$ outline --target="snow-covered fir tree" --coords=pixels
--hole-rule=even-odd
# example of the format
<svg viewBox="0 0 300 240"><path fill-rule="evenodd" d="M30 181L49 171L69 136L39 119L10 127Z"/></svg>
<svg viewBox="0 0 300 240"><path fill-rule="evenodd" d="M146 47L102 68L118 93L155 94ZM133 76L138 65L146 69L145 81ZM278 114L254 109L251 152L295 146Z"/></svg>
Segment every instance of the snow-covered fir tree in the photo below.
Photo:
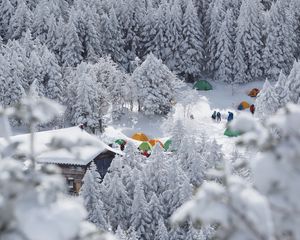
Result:
<svg viewBox="0 0 300 240"><path fill-rule="evenodd" d="M262 55L264 46L263 41L263 30L264 22L262 6L261 2L258 0L244 0L241 6L240 13L237 24L237 31L235 55L235 61L234 65L235 69L235 74L234 83L243 83L251 81L260 80L263 75L263 64Z"/></svg>
<svg viewBox="0 0 300 240"><path fill-rule="evenodd" d="M266 72L267 77L272 80L277 78L281 70L284 74L288 74L292 67L295 55L294 52L296 46L296 42L295 33L292 24L291 14L288 1L279 0L273 4L269 13L269 17L267 25L267 32L266 47L264 51L265 64Z"/></svg>
<svg viewBox="0 0 300 240"><path fill-rule="evenodd" d="M279 107L279 103L274 87L272 86L268 80L266 80L263 87L256 100L256 105L255 116L256 116L261 119L265 119L270 116L274 114L278 109Z"/></svg>
<svg viewBox="0 0 300 240"><path fill-rule="evenodd" d="M156 114L161 115L166 115L170 111L172 107L172 103L178 82L179 81L176 77L162 62L163 61L157 59L153 54L149 54L144 62L140 66L136 68L132 75L131 80L135 83L137 90L137 100L141 111L148 115L152 115Z"/></svg>
<svg viewBox="0 0 300 240"><path fill-rule="evenodd" d="M288 85L287 83L288 91L288 99L287 101L295 103L299 103L300 99L300 63L299 61L295 61L292 69L288 77Z"/></svg>
<svg viewBox="0 0 300 240"><path fill-rule="evenodd" d="M216 80L223 81L227 83L232 83L234 78L234 71L233 67L234 61L234 19L233 13L231 9L229 9L226 13L225 18L220 28L218 37L217 41L218 43L216 55L217 60L216 61L216 72L214 77Z"/></svg>
<svg viewBox="0 0 300 240"><path fill-rule="evenodd" d="M26 30L31 28L32 20L33 15L30 9L29 9L24 1L19 0L15 11L9 22L9 27L7 31L7 39L20 39L26 31Z"/></svg>
<svg viewBox="0 0 300 240"><path fill-rule="evenodd" d="M180 48L181 53L180 54L181 58L180 67L181 65L180 73L185 77L186 81L192 82L196 80L201 74L204 68L204 35L203 30L201 24L197 15L196 9L194 5L192 0L188 0L186 4L187 4L183 17L183 24L182 28L183 34L183 42Z"/></svg>
<svg viewBox="0 0 300 240"><path fill-rule="evenodd" d="M280 107L282 107L290 100L289 98L288 83L287 79L288 80L287 76L281 71L279 75L278 79L274 87L276 92Z"/></svg>

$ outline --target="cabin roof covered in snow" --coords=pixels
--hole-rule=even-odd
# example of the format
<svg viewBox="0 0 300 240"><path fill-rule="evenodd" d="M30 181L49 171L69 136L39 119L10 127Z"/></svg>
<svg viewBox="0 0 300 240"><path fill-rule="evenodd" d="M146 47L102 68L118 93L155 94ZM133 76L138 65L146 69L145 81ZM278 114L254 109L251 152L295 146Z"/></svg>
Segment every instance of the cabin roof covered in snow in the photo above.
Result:
<svg viewBox="0 0 300 240"><path fill-rule="evenodd" d="M114 149L110 147L95 136L88 133L77 126L73 127L39 132L35 133L34 138L34 145L35 151L37 158L36 158L38 163L66 164L75 165L86 165L90 162L101 153L108 150L117 154L124 155L121 151ZM30 134L24 134L11 137L11 141L16 142L20 142L19 148L20 152L29 153L30 145ZM70 149L66 150L65 148L53 148L53 145L61 145L65 146Z"/></svg>

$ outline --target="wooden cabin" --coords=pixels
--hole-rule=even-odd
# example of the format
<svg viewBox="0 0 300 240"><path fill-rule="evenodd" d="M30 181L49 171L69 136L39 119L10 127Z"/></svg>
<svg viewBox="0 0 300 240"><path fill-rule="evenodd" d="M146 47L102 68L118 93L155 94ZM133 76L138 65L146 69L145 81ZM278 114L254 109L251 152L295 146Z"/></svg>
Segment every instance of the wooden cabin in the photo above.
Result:
<svg viewBox="0 0 300 240"><path fill-rule="evenodd" d="M104 177L109 167L112 160L116 154L123 155L123 152L117 149L112 148L100 140L97 136L89 134L84 130L77 126L68 128L45 131L35 133L35 148L37 163L40 164L54 164L61 168L63 175L66 179L70 194L78 194L82 184L82 180L87 169L90 165L92 161L94 161L101 176ZM11 140L20 142L19 150L25 153L29 153L30 145L30 134L23 134L11 137ZM69 146L69 150L65 149Z"/></svg>

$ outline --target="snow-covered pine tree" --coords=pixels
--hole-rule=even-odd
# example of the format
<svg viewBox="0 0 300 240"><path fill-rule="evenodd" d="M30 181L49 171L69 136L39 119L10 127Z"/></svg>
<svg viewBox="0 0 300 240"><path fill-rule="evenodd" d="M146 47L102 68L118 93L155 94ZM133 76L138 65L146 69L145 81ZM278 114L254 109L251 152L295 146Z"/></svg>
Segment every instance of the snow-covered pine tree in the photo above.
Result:
<svg viewBox="0 0 300 240"><path fill-rule="evenodd" d="M2 106L10 106L15 104L19 102L19 101L25 94L25 92L21 85L19 81L19 79L13 79L13 78L10 73L10 68L9 63L5 57L0 54L0 83L1 81L0 89L1 93L0 100Z"/></svg>
<svg viewBox="0 0 300 240"><path fill-rule="evenodd" d="M170 5L166 2L168 1L165 1L161 4L160 4L159 8L154 10L150 12L152 15L148 14L149 20L148 18L149 23L147 22L144 30L149 30L149 27L153 28L150 32L150 36L146 37L145 41L146 54L153 53L156 57L165 61L166 55L165 49L167 48L167 42L168 40L166 34L167 30L167 26L168 26L166 17L167 13L167 11L170 11ZM148 33L144 33L145 36ZM147 25L150 23L150 26Z"/></svg>
<svg viewBox="0 0 300 240"><path fill-rule="evenodd" d="M277 2L273 4L269 13L269 21L268 23L266 45L264 52L264 57L266 73L267 77L272 80L277 79L281 70L285 74L289 73L292 67L294 59L295 54L296 40L295 33L292 24L291 17L295 17L290 15L289 2L282 0L277 0Z"/></svg>
<svg viewBox="0 0 300 240"><path fill-rule="evenodd" d="M134 198L132 204L131 213L131 221L130 219L131 224L135 229L138 234L141 238L146 240L150 240L151 233L149 231L149 225L151 221L151 216L149 210L149 205L146 200L142 181L142 176L140 175L141 176L137 176L137 181L135 187L134 194Z"/></svg>
<svg viewBox="0 0 300 240"><path fill-rule="evenodd" d="M200 21L197 15L197 12L192 0L188 0L186 4L187 4L185 11L183 15L183 23L182 27L183 35L183 42L181 46L181 54L180 52L181 60L181 72L187 81L193 82L201 75L204 68L204 35L202 26Z"/></svg>
<svg viewBox="0 0 300 240"><path fill-rule="evenodd" d="M38 37L42 43L44 43L48 40L47 37L49 30L50 26L49 25L50 22L48 21L51 19L50 10L48 6L49 5L49 1L45 0L40 0L33 13L32 30L32 35L35 39L36 38Z"/></svg>
<svg viewBox="0 0 300 240"><path fill-rule="evenodd" d="M288 97L288 101L291 102L296 103L296 104L300 102L300 63L299 61L295 61L292 69L288 77Z"/></svg>
<svg viewBox="0 0 300 240"><path fill-rule="evenodd" d="M96 78L90 73L88 64L82 62L78 67L69 86L68 93L68 111L70 112L70 116L72 124L77 125L82 124L86 124L88 128L92 131L99 129L100 125L99 121L102 116L102 109L100 108L101 104L99 100L99 95L97 94L101 91L99 89L94 87L97 85Z"/></svg>
<svg viewBox="0 0 300 240"><path fill-rule="evenodd" d="M244 0L241 6L240 13L238 20L237 33L235 55L235 65L234 63L235 71L235 83L243 83L251 81L260 80L263 75L263 67L262 54L264 45L263 44L263 30L264 22L262 6L261 2L258 0Z"/></svg>
<svg viewBox="0 0 300 240"><path fill-rule="evenodd" d="M85 36L83 40L84 53L83 54L86 59L91 62L96 62L99 57L100 55L101 57L102 52L99 33L97 31L97 25L99 21L99 16L96 12L96 9L92 9L91 7L86 7L85 16L85 22L86 20L85 27Z"/></svg>
<svg viewBox="0 0 300 240"><path fill-rule="evenodd" d="M111 8L108 16L106 13L102 14L100 21L100 31L102 32L100 40L101 45L103 52L103 54L109 55L112 59L113 61L118 63L126 69L125 60L126 59L124 49L124 42L122 38L121 37L121 30L116 15L114 8Z"/></svg>
<svg viewBox="0 0 300 240"><path fill-rule="evenodd" d="M181 145L185 135L186 131L186 129L182 121L182 120L177 119L179 120L176 120L171 130L171 138L172 142L170 147L169 149L170 151L174 151L178 150Z"/></svg>
<svg viewBox="0 0 300 240"><path fill-rule="evenodd" d="M171 110L172 106L171 102L174 97L176 89L176 84L178 80L174 74L162 63L162 61L157 59L153 54L149 54L144 62L140 66L136 68L132 75L131 79L135 84L137 88L137 96L139 107L145 114L150 115L156 114L161 115L165 115Z"/></svg>
<svg viewBox="0 0 300 240"><path fill-rule="evenodd" d="M7 33L7 39L19 39L23 36L27 29L31 29L32 20L33 14L26 4L25 1L19 0L18 1L17 7L16 9L13 16L11 17L9 27Z"/></svg>
<svg viewBox="0 0 300 240"><path fill-rule="evenodd" d="M165 49L166 53L166 58L165 56L164 62L169 68L171 70L175 73L180 73L180 66L179 66L181 59L180 53L183 41L182 29L183 17L183 13L180 5L179 0L175 0L174 2L166 13L167 27L167 31L166 36L168 40L167 44L167 48Z"/></svg>
<svg viewBox="0 0 300 240"><path fill-rule="evenodd" d="M117 227L117 229L115 233L118 239L121 240L127 240L127 235L125 231L124 231L120 225Z"/></svg>
<svg viewBox="0 0 300 240"><path fill-rule="evenodd" d="M149 203L149 207L150 223L149 230L147 231L151 231L151 239L155 238L155 236L157 229L161 227L160 224L161 223L160 221L162 218L164 210L163 211L163 206L160 202L155 192L152 192L152 195Z"/></svg>
<svg viewBox="0 0 300 240"><path fill-rule="evenodd" d="M63 93L63 89L65 89L66 85L63 81L61 68L59 65L57 60L55 56L52 52L50 52L46 46L44 46L43 53L41 57L41 61L43 70L42 69L43 77L43 83L45 87L45 96L50 99L52 99L58 102L62 103L64 98Z"/></svg>
<svg viewBox="0 0 300 240"><path fill-rule="evenodd" d="M234 61L234 19L233 13L231 9L228 9L226 13L225 18L220 28L217 40L218 46L217 44L216 61L216 67L215 65L216 72L214 77L216 80L223 81L229 84L233 82L234 75L234 71L233 67Z"/></svg>
<svg viewBox="0 0 300 240"><path fill-rule="evenodd" d="M14 14L15 10L13 6L10 1L11 0L2 0L0 6L0 34L2 38L7 40L9 27L10 25L10 21L12 17Z"/></svg>
<svg viewBox="0 0 300 240"><path fill-rule="evenodd" d="M289 100L288 83L288 79L286 75L281 71L279 75L278 79L274 87L276 92L280 107L282 107L286 105Z"/></svg>
<svg viewBox="0 0 300 240"><path fill-rule="evenodd" d="M166 227L163 219L161 218L160 217L158 227L156 231L154 240L165 240L170 239L169 233Z"/></svg>
<svg viewBox="0 0 300 240"><path fill-rule="evenodd" d="M76 67L82 60L82 56L83 50L82 45L79 39L74 23L70 20L64 29L63 36L64 34L63 41L63 46L61 50L61 54L62 62L67 66L72 67Z"/></svg>
<svg viewBox="0 0 300 240"><path fill-rule="evenodd" d="M262 120L272 115L278 110L279 106L279 102L275 91L273 86L272 86L268 80L266 80L263 87L258 96L256 100L256 105L255 116Z"/></svg>
<svg viewBox="0 0 300 240"><path fill-rule="evenodd" d="M91 222L95 224L100 228L104 230L106 227L106 223L104 219L104 217L105 213L103 208L103 204L99 198L100 190L100 178L101 178L94 163L93 161L90 167L86 172L83 179L83 184L80 190L80 195L83 199L84 201L84 205L88 212L88 214L87 219Z"/></svg>
<svg viewBox="0 0 300 240"><path fill-rule="evenodd" d="M218 49L219 38L219 34L221 26L224 21L226 11L225 13L224 3L223 5L224 0L215 0L211 2L209 12L210 15L208 19L209 19L210 25L209 23L209 28L208 49L208 53L209 60L207 64L207 66L210 71L211 72L215 72L216 68L217 53Z"/></svg>

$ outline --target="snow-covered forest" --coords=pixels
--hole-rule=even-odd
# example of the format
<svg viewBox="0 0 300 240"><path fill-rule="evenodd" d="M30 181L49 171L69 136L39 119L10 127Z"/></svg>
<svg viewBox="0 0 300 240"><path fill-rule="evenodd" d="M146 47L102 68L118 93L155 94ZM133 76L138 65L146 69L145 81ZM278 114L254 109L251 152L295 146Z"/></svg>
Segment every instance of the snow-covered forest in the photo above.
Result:
<svg viewBox="0 0 300 240"><path fill-rule="evenodd" d="M140 110L148 114L166 114L170 109L170 103L177 78L187 82L192 82L202 77L207 77L216 81L235 84L261 80L277 81L280 71L287 76L300 53L300 4L298 0L279 1L267 0L171 0L55 0L51 1L39 0L0 0L0 49L1 105L9 106L19 101L32 84L36 85L36 94L50 98L67 106L67 114L61 122L86 123L91 129L100 128L99 119L109 111L113 112L114 118L119 118L124 111L132 110L133 104L138 101ZM143 91L153 94L157 100L151 98L140 101ZM161 82L152 83L150 75ZM161 70L152 72L160 65ZM156 101L160 102L159 106L153 106ZM158 93L155 85L160 85ZM140 78L141 73L146 77Z"/></svg>
<svg viewBox="0 0 300 240"><path fill-rule="evenodd" d="M0 240L254 240L300 240L300 186L299 153L300 139L300 0L0 0ZM120 150L123 155L115 155L105 176L101 176L93 159L87 167L78 196L69 196L61 168L48 164L37 164L35 131L79 126L85 131L95 135L113 148ZM51 141L48 147L53 150L65 149L77 157L74 148L91 144L85 141L71 142L72 135ZM132 139L132 133L146 129L154 142L146 154L140 148L141 142ZM19 130L30 134L30 148L26 151L10 137ZM192 84L204 79L213 84L211 93L193 90ZM115 127L126 144L123 150L115 145L116 136L111 132ZM250 86L259 88L259 94L252 98L248 95ZM249 107L237 110L239 101L247 99ZM238 137L229 138L224 134L227 130L237 133ZM214 110L221 115L218 121L210 117ZM235 112L233 121L227 119L229 112ZM167 150L163 139L172 142Z"/></svg>

